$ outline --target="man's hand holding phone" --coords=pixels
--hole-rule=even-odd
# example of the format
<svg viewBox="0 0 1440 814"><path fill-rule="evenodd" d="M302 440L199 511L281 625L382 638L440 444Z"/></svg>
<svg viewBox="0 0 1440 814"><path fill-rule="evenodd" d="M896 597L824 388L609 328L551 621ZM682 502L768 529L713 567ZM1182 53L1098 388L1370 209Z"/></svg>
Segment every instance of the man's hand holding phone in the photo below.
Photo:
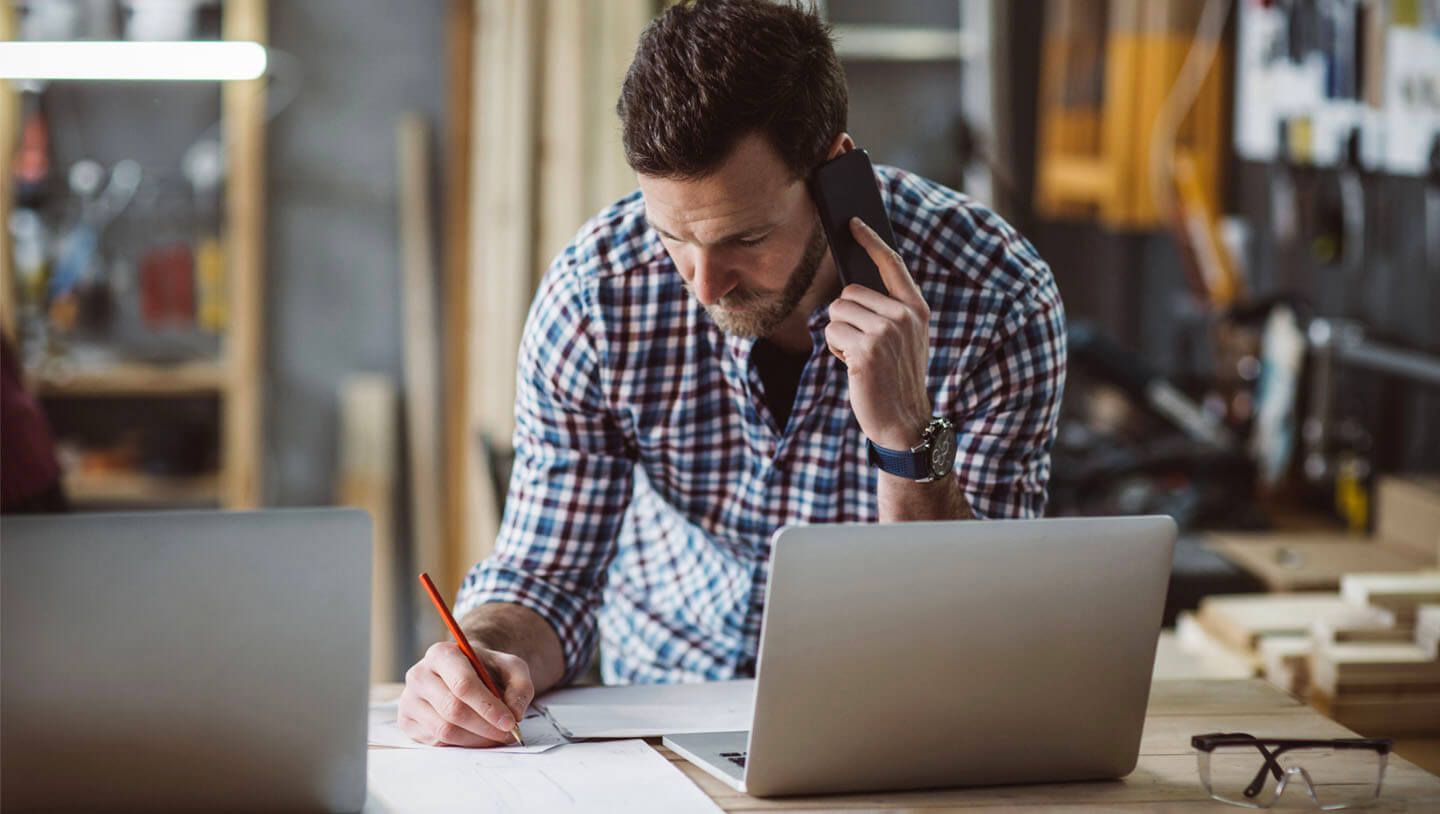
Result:
<svg viewBox="0 0 1440 814"><path fill-rule="evenodd" d="M877 266L889 296L857 283L848 284L829 308L830 323L825 332L828 347L848 368L850 403L864 435L876 444L891 449L907 449L919 443L932 414L925 378L929 359L929 308L899 254L892 250L873 229L856 217L849 221L851 233Z"/></svg>

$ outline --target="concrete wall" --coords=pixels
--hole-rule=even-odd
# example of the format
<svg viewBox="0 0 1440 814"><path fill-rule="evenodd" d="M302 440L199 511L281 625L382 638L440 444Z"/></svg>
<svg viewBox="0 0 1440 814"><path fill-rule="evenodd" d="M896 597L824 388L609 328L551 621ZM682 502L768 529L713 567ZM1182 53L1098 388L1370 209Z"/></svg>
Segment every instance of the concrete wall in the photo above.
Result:
<svg viewBox="0 0 1440 814"><path fill-rule="evenodd" d="M399 115L413 109L427 114L436 130L431 154L438 155L444 125L446 0L305 0L270 3L271 46L294 56L302 74L299 95L269 126L266 304L266 503L282 505L304 505L330 502L337 456L337 393L341 380L351 372L372 371L388 374L402 387L402 312L396 203L395 128Z"/></svg>

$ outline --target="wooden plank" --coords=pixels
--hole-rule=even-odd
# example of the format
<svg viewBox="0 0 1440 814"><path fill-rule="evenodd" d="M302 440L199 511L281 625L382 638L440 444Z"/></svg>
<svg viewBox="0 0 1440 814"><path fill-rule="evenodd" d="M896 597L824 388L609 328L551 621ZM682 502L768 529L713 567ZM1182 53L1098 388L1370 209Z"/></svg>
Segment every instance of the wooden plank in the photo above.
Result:
<svg viewBox="0 0 1440 814"><path fill-rule="evenodd" d="M1308 635L1316 621L1326 619L1342 624L1355 620L1362 621L1375 617L1377 610L1345 601L1337 594L1270 594L1213 596L1203 599L1197 618L1205 629L1228 646L1240 652L1254 652L1262 635Z"/></svg>
<svg viewBox="0 0 1440 814"><path fill-rule="evenodd" d="M396 388L386 376L378 374L358 374L347 377L340 386L340 411L339 465L336 487L337 503L362 509L369 513L373 524L370 675L372 681L393 681L400 676L399 633L404 620L398 600L400 554L395 541L395 487L398 432Z"/></svg>
<svg viewBox="0 0 1440 814"><path fill-rule="evenodd" d="M1346 600L1358 604L1368 604L1382 607L1395 613L1399 623L1403 625L1413 624L1417 608L1421 605L1440 603L1440 571L1421 571L1413 573L1350 573L1341 578L1340 593Z"/></svg>
<svg viewBox="0 0 1440 814"><path fill-rule="evenodd" d="M1248 650L1222 641L1201 624L1195 612L1181 611L1176 618L1176 635L1181 647L1194 656L1207 668L1218 676L1231 677L1253 677L1263 674L1263 663L1257 650Z"/></svg>
<svg viewBox="0 0 1440 814"><path fill-rule="evenodd" d="M222 409L222 438L221 455L223 503L229 509L256 508L262 498L262 318L264 258L265 77L253 80L224 83L222 89L223 136L226 155L226 273L228 278L231 319L223 347L230 379ZM223 5L222 28L224 39L268 42L267 6L265 0L229 0Z"/></svg>
<svg viewBox="0 0 1440 814"><path fill-rule="evenodd" d="M551 0L543 5L545 12L543 46L548 57L542 65L541 144L538 156L539 212L537 226L537 262L544 265L567 245L588 216L586 192L588 167L586 157L588 128L586 118L588 104L586 63L588 39L587 26L593 5L585 0Z"/></svg>
<svg viewBox="0 0 1440 814"><path fill-rule="evenodd" d="M634 173L624 159L620 124L615 111L624 77L633 58L639 34L656 12L653 0L611 0L604 5L604 12L592 11L587 25L593 36L587 72L590 81L586 128L590 136L589 151L590 178L587 182L587 210L593 213L634 190L637 185Z"/></svg>
<svg viewBox="0 0 1440 814"><path fill-rule="evenodd" d="M1342 575L1359 571L1417 571L1435 566L1433 558L1421 556L1405 548L1369 542L1351 535L1337 534L1262 534L1242 535L1216 534L1210 536L1208 547L1258 577L1269 590L1279 592L1312 591L1337 591Z"/></svg>
<svg viewBox="0 0 1440 814"><path fill-rule="evenodd" d="M214 506L218 503L220 494L218 476L214 474L180 477L158 476L137 472L91 473L81 471L67 473L64 477L64 486L67 497L77 505L118 505L166 508Z"/></svg>
<svg viewBox="0 0 1440 814"><path fill-rule="evenodd" d="M1417 607L1414 640L1416 644L1440 659L1440 604L1423 604Z"/></svg>
<svg viewBox="0 0 1440 814"><path fill-rule="evenodd" d="M13 184L13 163L19 127L19 96L12 82L0 79L0 331L8 341L14 342L18 334L18 301L15 274L13 266L14 249L8 223L14 197ZM13 0L0 0L0 41L14 40L17 36L16 11Z"/></svg>
<svg viewBox="0 0 1440 814"><path fill-rule="evenodd" d="M438 377L435 341L434 257L431 237L429 125L419 113L406 113L397 127L397 162L400 194L399 209L403 281L404 331L404 379L413 569L429 573L438 584L455 585L441 541L441 515L442 509ZM435 613L424 613L429 599L416 590L412 609L422 643L442 634Z"/></svg>
<svg viewBox="0 0 1440 814"><path fill-rule="evenodd" d="M166 365L122 362L98 367L79 367L55 365L27 371L27 377L38 395L49 397L66 397L192 395L214 395L225 389L228 377L225 367L218 362L200 362Z"/></svg>
<svg viewBox="0 0 1440 814"><path fill-rule="evenodd" d="M1381 476L1376 489L1376 537L1389 543L1405 546L1420 554L1433 558L1440 557L1440 477L1413 476L1409 477ZM1366 570L1383 570L1378 567Z"/></svg>
<svg viewBox="0 0 1440 814"><path fill-rule="evenodd" d="M518 0L481 0L479 20L477 128L475 217L471 224L477 262L475 290L472 295L472 315L486 315L479 332L483 343L473 350L482 385L477 400L479 430L494 443L507 445L514 430L515 366L523 320L533 291L535 199L534 192L537 123L538 6Z"/></svg>
<svg viewBox="0 0 1440 814"><path fill-rule="evenodd" d="M1433 652L1426 651L1412 642L1388 643L1345 643L1322 645L1315 648L1310 657L1311 685L1331 698L1339 698L1354 695L1396 694L1419 692L1440 694L1440 663Z"/></svg>
<svg viewBox="0 0 1440 814"><path fill-rule="evenodd" d="M474 100L475 0L450 0L447 34L448 85L444 183L443 312L445 382L444 386L445 546L445 565L434 579L444 595L453 597L469 564L458 562L471 535L470 523L476 484L470 479L473 448L470 399L474 374L470 361L475 323L470 314L471 239L470 230Z"/></svg>

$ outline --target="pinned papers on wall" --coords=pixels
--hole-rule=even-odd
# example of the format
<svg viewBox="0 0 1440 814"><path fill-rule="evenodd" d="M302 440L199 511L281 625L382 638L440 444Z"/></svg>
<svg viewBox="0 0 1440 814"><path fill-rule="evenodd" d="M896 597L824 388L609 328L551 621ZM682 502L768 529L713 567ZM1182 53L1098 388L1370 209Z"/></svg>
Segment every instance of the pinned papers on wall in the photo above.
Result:
<svg viewBox="0 0 1440 814"><path fill-rule="evenodd" d="M1431 170L1432 153L1440 143L1440 19L1398 13L1395 2L1367 3L1343 0L1324 4L1272 4L1249 1L1237 3L1234 141L1237 155L1252 162L1283 160L1300 165L1335 167L1352 161L1361 169L1422 177Z"/></svg>
<svg viewBox="0 0 1440 814"><path fill-rule="evenodd" d="M1386 120L1385 163L1388 172L1409 175L1422 175L1430 170L1431 152L1440 142L1440 33L1413 28L1393 28L1388 32L1386 50L1385 106Z"/></svg>

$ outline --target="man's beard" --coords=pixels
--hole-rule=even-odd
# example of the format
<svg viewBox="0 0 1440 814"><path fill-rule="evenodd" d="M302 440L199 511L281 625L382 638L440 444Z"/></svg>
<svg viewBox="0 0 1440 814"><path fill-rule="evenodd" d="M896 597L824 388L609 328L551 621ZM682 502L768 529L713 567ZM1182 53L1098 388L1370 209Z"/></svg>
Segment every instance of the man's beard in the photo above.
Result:
<svg viewBox="0 0 1440 814"><path fill-rule="evenodd" d="M718 327L726 333L740 337L766 337L789 317L812 286L828 249L828 244L821 224L817 216L804 254L781 290L777 292L733 290L725 295L715 306L704 306ZM741 311L729 311L717 306L746 307Z"/></svg>

